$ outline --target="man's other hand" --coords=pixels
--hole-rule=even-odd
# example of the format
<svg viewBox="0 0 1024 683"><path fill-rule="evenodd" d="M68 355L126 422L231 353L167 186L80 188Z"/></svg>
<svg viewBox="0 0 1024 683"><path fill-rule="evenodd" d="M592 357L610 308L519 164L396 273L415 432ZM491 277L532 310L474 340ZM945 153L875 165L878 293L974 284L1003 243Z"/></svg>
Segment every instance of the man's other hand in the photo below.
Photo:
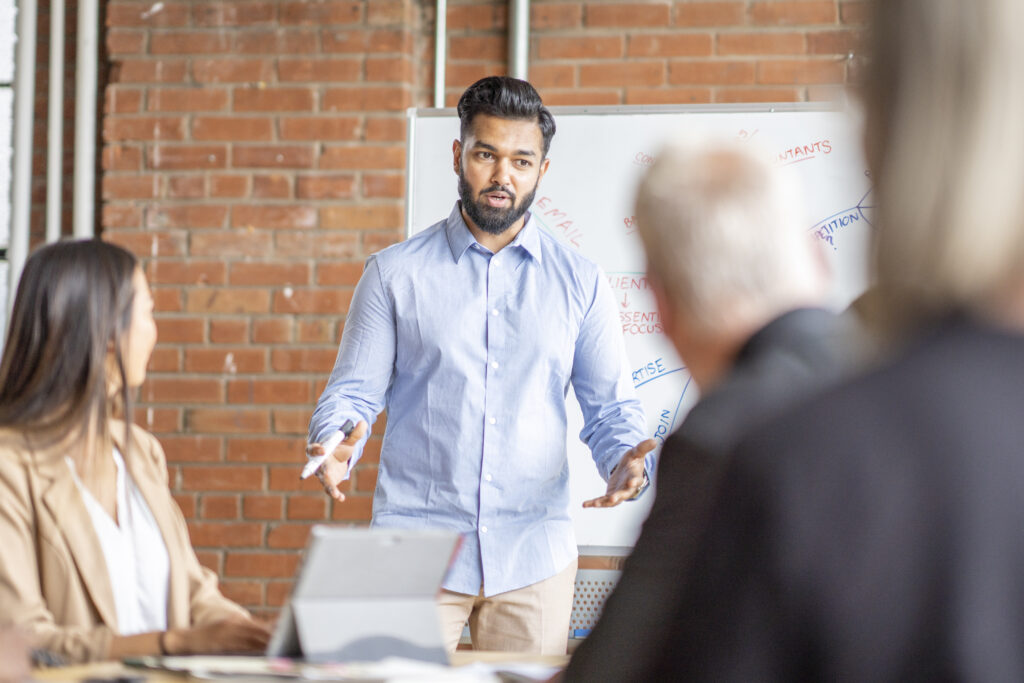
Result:
<svg viewBox="0 0 1024 683"><path fill-rule="evenodd" d="M346 498L340 489L340 485L347 475L350 461L354 453L356 444L365 436L369 425L361 419L351 433L342 441L338 445L331 454L316 471L316 475L322 484L326 493L337 501L342 501ZM325 454L324 446L319 443L312 443L307 446L307 454L313 456L320 456Z"/></svg>
<svg viewBox="0 0 1024 683"><path fill-rule="evenodd" d="M648 439L641 442L627 452L612 471L605 495L584 502L582 507L613 507L638 495L645 485L645 456L656 447L657 443L654 439Z"/></svg>

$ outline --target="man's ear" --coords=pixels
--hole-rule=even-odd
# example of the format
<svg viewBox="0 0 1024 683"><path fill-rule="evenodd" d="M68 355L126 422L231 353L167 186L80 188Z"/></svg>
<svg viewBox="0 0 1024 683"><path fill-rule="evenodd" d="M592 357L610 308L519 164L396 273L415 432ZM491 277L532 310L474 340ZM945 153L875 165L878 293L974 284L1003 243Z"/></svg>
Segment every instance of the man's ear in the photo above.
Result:
<svg viewBox="0 0 1024 683"><path fill-rule="evenodd" d="M462 145L460 139L454 139L452 148L453 156L453 169L456 174L460 174L461 166L461 159Z"/></svg>
<svg viewBox="0 0 1024 683"><path fill-rule="evenodd" d="M540 166L538 178L538 181L543 178L548 169L550 162L550 157L545 157L541 163Z"/></svg>

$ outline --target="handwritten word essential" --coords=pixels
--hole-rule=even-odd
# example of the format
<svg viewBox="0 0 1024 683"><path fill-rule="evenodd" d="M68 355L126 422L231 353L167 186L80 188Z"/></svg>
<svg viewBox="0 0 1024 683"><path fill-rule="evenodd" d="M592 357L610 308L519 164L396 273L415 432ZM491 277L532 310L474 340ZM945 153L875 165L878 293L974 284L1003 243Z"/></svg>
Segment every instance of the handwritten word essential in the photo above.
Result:
<svg viewBox="0 0 1024 683"><path fill-rule="evenodd" d="M623 335L632 335L662 334L664 330L659 314L655 311L649 312L620 312L620 322L622 326Z"/></svg>

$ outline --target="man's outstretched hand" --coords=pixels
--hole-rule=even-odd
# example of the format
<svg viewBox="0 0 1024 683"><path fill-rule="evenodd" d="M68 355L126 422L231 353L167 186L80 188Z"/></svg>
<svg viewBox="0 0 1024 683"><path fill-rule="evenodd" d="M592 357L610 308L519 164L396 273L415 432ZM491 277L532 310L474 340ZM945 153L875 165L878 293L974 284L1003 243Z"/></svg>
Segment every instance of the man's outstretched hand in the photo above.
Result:
<svg viewBox="0 0 1024 683"><path fill-rule="evenodd" d="M340 489L340 485L347 475L350 460L355 451L355 447L367 432L368 427L365 421L360 420L353 430L334 450L318 469L314 472L323 486L326 493L337 501L342 501L346 498ZM311 443L307 445L307 455L318 456L326 454L324 446L318 443Z"/></svg>
<svg viewBox="0 0 1024 683"><path fill-rule="evenodd" d="M627 452L613 470L609 479L605 495L584 502L582 507L613 507L638 495L643 488L645 480L644 470L645 456L656 447L657 443L654 439L645 439Z"/></svg>

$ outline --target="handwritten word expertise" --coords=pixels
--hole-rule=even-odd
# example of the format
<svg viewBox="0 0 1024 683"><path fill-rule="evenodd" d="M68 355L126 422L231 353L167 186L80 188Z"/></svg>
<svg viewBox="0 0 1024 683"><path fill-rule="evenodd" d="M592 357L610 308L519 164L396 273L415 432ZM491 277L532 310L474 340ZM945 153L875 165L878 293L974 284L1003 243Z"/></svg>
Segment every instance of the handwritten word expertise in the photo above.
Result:
<svg viewBox="0 0 1024 683"><path fill-rule="evenodd" d="M632 378L635 386L642 384L649 380L669 372L669 369L664 364L663 358L658 358L646 363L637 369L632 371Z"/></svg>

